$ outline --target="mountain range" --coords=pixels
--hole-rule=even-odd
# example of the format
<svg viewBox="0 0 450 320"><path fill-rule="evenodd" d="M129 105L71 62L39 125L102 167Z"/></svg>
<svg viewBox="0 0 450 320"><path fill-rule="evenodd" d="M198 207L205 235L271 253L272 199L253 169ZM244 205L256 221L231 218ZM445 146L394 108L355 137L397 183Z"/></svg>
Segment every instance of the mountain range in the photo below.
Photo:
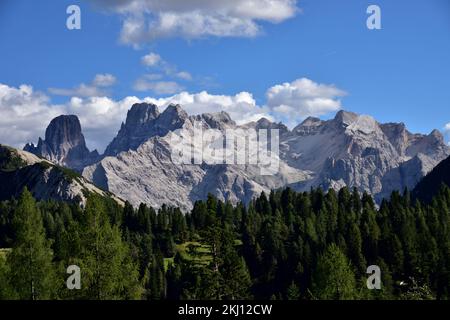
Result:
<svg viewBox="0 0 450 320"><path fill-rule="evenodd" d="M171 105L161 112L155 104L140 103L132 106L117 135L107 147L103 155L88 150L78 118L72 115L65 115L55 118L46 130L45 140L40 138L37 146L27 144L24 150L58 165L71 168L82 174L85 180L126 200L136 206L143 202L156 208L168 203L188 211L196 200L206 199L208 192L225 201L247 203L260 193L288 186L297 191L306 191L313 187L338 189L345 186L369 193L378 201L387 196L394 190L413 189L419 180L450 155L450 149L439 130L434 130L428 135L410 133L403 123L380 123L370 116L340 110L333 119L325 120L309 117L291 130L282 123L272 122L265 118L240 126L225 112L211 114L189 115L178 105ZM173 162L171 156L176 148L172 138L175 133L182 136L190 136L199 124L204 129L213 129L224 133L231 129L279 129L279 169L274 175L261 175L257 164L178 164Z"/></svg>

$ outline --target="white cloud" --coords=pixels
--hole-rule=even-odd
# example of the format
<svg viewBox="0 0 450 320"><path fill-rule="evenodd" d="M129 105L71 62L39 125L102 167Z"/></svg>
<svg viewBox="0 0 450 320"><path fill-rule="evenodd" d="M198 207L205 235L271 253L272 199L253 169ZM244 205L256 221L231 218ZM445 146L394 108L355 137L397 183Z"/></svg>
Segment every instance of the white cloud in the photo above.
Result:
<svg viewBox="0 0 450 320"><path fill-rule="evenodd" d="M450 133L450 123L447 123L444 128L445 132Z"/></svg>
<svg viewBox="0 0 450 320"><path fill-rule="evenodd" d="M74 88L69 89L63 88L50 88L48 89L49 93L54 94L52 95L67 96L73 96L84 97L99 96L104 95L103 91L97 87L96 86L81 84L80 85Z"/></svg>
<svg viewBox="0 0 450 320"><path fill-rule="evenodd" d="M96 149L101 153L106 146L116 135L120 127L121 123L125 121L127 112L134 104L142 101L136 97L131 96L118 101L113 100L107 97L92 97L84 99L75 97L71 99L65 106L65 114L74 114L79 117L84 135L88 146L91 150Z"/></svg>
<svg viewBox="0 0 450 320"><path fill-rule="evenodd" d="M161 56L155 53L152 52L142 57L141 60L142 64L149 67L153 67L157 65L162 61Z"/></svg>
<svg viewBox="0 0 450 320"><path fill-rule="evenodd" d="M48 97L41 93L35 92L31 86L23 85L17 88L8 86L0 83L0 143L6 144L18 147L22 147L27 141L36 141L39 134L43 136L44 131L49 122L55 117L61 114L65 113L65 107L61 105L50 105Z"/></svg>
<svg viewBox="0 0 450 320"><path fill-rule="evenodd" d="M168 97L158 99L149 97L142 99L130 96L117 101L105 96L83 97L72 97L65 104L52 104L48 96L42 93L34 91L31 86L23 85L17 88L6 85L0 83L0 143L6 144L21 148L28 142L37 142L38 137L44 137L45 130L50 121L55 117L62 114L76 114L79 118L90 150L96 148L101 152L117 133L121 123L125 121L127 112L134 103L143 101L157 104L162 110L171 103L180 104L190 115L226 111L239 125L265 117L273 121L283 121L291 125L297 124L305 117L309 115L319 115L336 110L341 106L336 97L344 96L344 92L331 85L319 84L307 79L300 79L291 83L287 83L270 88L267 93L267 104L262 106L257 104L252 94L248 92L241 92L235 95L215 95L204 91L197 93L182 92ZM146 80L150 85L150 90L169 92L171 87L176 85ZM450 123L445 127L450 130Z"/></svg>
<svg viewBox="0 0 450 320"><path fill-rule="evenodd" d="M106 97L95 97L85 98L73 97L67 103L55 105L51 103L49 97L42 93L34 91L31 86L23 85L18 88L0 84L0 138L0 143L22 148L28 142L36 143L39 137L44 138L46 128L52 119L62 114L74 114L79 117L89 148L103 150L107 143L111 141L120 127L121 122L125 120L127 112L131 105L140 101L137 97L128 97L119 101L115 101Z"/></svg>
<svg viewBox="0 0 450 320"><path fill-rule="evenodd" d="M97 74L94 79L93 81L93 85L99 87L108 87L114 85L116 81L116 79L113 75L109 74Z"/></svg>
<svg viewBox="0 0 450 320"><path fill-rule="evenodd" d="M87 84L82 83L76 87L72 88L48 88L49 93L54 95L65 96L89 97L100 96L104 96L108 94L104 89L111 86L115 84L116 79L113 75L109 74L97 74L92 81L91 84L85 85Z"/></svg>
<svg viewBox="0 0 450 320"><path fill-rule="evenodd" d="M139 78L135 83L133 88L137 91L150 91L158 95L174 94L185 89L176 82L172 81L149 81L144 78Z"/></svg>
<svg viewBox="0 0 450 320"><path fill-rule="evenodd" d="M265 107L259 107L256 102L251 93L243 92L237 94L233 96L223 95L216 95L210 94L205 91L198 93L193 93L183 92L170 97L157 99L147 98L148 101L162 107L163 109L170 104L180 104L186 112L192 115L225 111L230 114L231 118L239 124L243 124L252 121L256 121L263 117L270 119L274 119L268 112L269 110Z"/></svg>
<svg viewBox="0 0 450 320"><path fill-rule="evenodd" d="M161 78L165 77L161 74L155 73L151 73L149 74L145 74L142 78L146 79L151 81L163 79Z"/></svg>
<svg viewBox="0 0 450 320"><path fill-rule="evenodd" d="M339 98L345 96L345 92L337 88L333 85L320 84L306 78L301 78L289 83L285 83L271 87L266 93L268 106L274 114L277 114L279 119L282 120L289 126L295 125L308 116L321 116L341 109L341 102Z"/></svg>
<svg viewBox="0 0 450 320"><path fill-rule="evenodd" d="M152 73L146 74L137 79L134 84L133 89L140 92L150 91L158 95L163 95L179 93L184 90L184 87L174 80L191 81L193 78L189 72L185 71L178 71L176 66L173 65L164 60L160 55L153 52L151 52L141 58L141 63L144 65L157 71L159 73Z"/></svg>
<svg viewBox="0 0 450 320"><path fill-rule="evenodd" d="M163 0L125 0L121 1L101 0L93 1L102 8L118 13L124 18L121 34L121 40L125 43L135 45L161 38L178 37L190 39L199 38L207 36L226 37L253 37L259 34L261 30L260 22L280 23L294 16L299 10L296 5L297 0Z"/></svg>
<svg viewBox="0 0 450 320"><path fill-rule="evenodd" d="M188 81L191 81L192 80L192 76L189 72L183 71L176 73L175 76L180 79Z"/></svg>
<svg viewBox="0 0 450 320"><path fill-rule="evenodd" d="M146 66L150 68L156 69L162 72L169 77L174 77L179 79L188 81L192 80L192 76L189 72L185 71L178 71L177 67L163 59L160 55L153 52L149 53L141 58L141 63Z"/></svg>

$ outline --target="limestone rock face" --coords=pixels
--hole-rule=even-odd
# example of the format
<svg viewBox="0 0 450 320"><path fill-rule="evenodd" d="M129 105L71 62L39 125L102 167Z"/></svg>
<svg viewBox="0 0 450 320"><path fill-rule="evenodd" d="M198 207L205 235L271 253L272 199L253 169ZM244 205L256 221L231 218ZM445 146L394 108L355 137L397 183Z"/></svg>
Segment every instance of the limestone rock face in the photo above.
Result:
<svg viewBox="0 0 450 320"><path fill-rule="evenodd" d="M37 146L28 143L23 150L32 153L42 157L59 165L69 167L79 171L84 167L95 162L99 156L97 151L90 152L86 146L85 139L82 133L81 126L78 117L74 115L62 115L52 120L46 130L45 136L45 140L39 139Z"/></svg>
<svg viewBox="0 0 450 320"><path fill-rule="evenodd" d="M403 124L381 124L371 117L344 111L338 112L334 119L326 121L309 117L291 131L283 123L274 123L265 119L239 126L225 113L189 116L178 106L170 106L160 115L155 106L146 105L132 108L125 124L113 142L120 139L123 143L99 162L84 169L83 174L86 178L138 205L141 201L157 207L165 203L189 209L196 200L203 199L210 193L225 201L247 203L261 192L288 186L300 191L308 190L312 187L333 188L338 189L345 186L372 194L378 201L387 196L394 190L410 189L439 162L450 154L450 150L437 130L428 135L411 134ZM227 129L278 129L280 136L279 170L273 175L261 175L258 165L219 164L211 165L206 163L185 165L173 164L171 157L174 147L170 138L175 129L185 137L193 133L194 123L200 123L203 129L215 129L224 133ZM127 123L136 123L134 116L136 108L145 108L143 121L137 121L137 126L128 127Z"/></svg>
<svg viewBox="0 0 450 320"><path fill-rule="evenodd" d="M355 187L361 192L367 192L371 194L379 201L384 197L388 197L392 191L407 188L411 190L420 179L435 166L449 155L450 149L445 143L442 135L436 129L428 135L414 134L408 132L403 124L381 124L369 116L340 111L333 120L323 121L316 119L308 119L292 131L292 136L285 141L286 146L282 158L287 160L293 166L297 168L308 169L316 173L314 178L306 183L300 184L304 190L310 187L320 186L325 189L332 188L338 189L344 186ZM296 155L293 160L292 154Z"/></svg>
<svg viewBox="0 0 450 320"><path fill-rule="evenodd" d="M279 188L295 181L305 179L306 175L300 170L288 168L282 163L280 171L277 175L264 177L260 175L260 169L255 165L193 163L181 164L174 163L172 156L174 152L173 136L175 131L178 136L192 136L196 127L200 127L204 130L213 129L225 133L227 129L234 129L239 128L226 112L189 116L179 107L173 106L168 108L156 119L151 122L153 126L146 131L147 140L135 149L131 145L123 146L128 149L113 156L107 155L99 162L84 169L83 176L103 188L112 192L119 191L122 197L135 205L143 202L156 207L166 204L178 206L185 210L189 210L195 201L203 199L210 193L224 201L228 200L234 203L241 201L248 203L252 197L264 191L270 193L270 189ZM202 146L194 146L194 152L202 153ZM122 137L124 141L134 141L129 137Z"/></svg>
<svg viewBox="0 0 450 320"><path fill-rule="evenodd" d="M209 192L224 201L247 203L260 193L288 186L299 191L306 191L313 187L332 188L337 189L347 186L373 195L378 202L395 190L412 189L419 180L450 154L450 148L446 144L441 133L436 130L427 135L410 133L402 123L381 124L370 116L340 110L331 121L310 117L291 130L281 123L274 123L265 118L240 126L225 112L190 116L178 105L170 105L161 113L155 105L143 103L133 105L117 135L106 149L105 154L96 161L83 167L82 176L96 185L115 194L137 206L142 202L157 207L167 204L180 207L184 210L189 210L195 201L205 199ZM203 130L212 129L224 136L230 131L235 132L236 139L246 130L276 129L279 133L279 154L273 156L277 161L277 171L269 175L261 173L261 167L257 164L218 163L212 164L204 159L199 163L195 162L179 164L173 161L173 157L179 150L173 137L191 137L198 126ZM47 157L54 160L53 155L67 155L74 145L83 146L84 139L78 127L69 131L72 126L67 124L63 129L51 129L45 141L41 141L37 148ZM194 145L189 155L203 154L211 145L222 145L223 141L214 138L198 146ZM65 165L74 167L72 162L66 160ZM237 145L234 150L239 153L246 150L238 150Z"/></svg>
<svg viewBox="0 0 450 320"><path fill-rule="evenodd" d="M170 131L175 130L181 127L183 120L187 118L187 114L182 110L180 106L170 105L161 115L157 106L152 104L142 103L140 104L134 104L128 112L126 122L121 127L116 138L109 144L105 151L105 155L110 156L116 155L122 151L135 150L143 143L147 141L151 137L157 135L161 136L165 135Z"/></svg>

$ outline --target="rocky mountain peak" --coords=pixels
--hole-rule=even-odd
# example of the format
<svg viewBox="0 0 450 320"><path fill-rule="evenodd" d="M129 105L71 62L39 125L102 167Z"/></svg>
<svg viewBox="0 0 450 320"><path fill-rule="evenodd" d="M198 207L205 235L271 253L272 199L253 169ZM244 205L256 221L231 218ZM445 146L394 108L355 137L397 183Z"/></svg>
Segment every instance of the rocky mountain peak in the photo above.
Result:
<svg viewBox="0 0 450 320"><path fill-rule="evenodd" d="M325 122L320 119L315 117L307 117L306 119L293 129L293 133L294 132L298 134L312 134L313 132L317 132L317 131L324 123Z"/></svg>
<svg viewBox="0 0 450 320"><path fill-rule="evenodd" d="M407 135L409 134L404 123L384 123L386 124L381 124L380 126L382 130L387 137L391 139L395 137Z"/></svg>
<svg viewBox="0 0 450 320"><path fill-rule="evenodd" d="M268 120L268 119L264 117L262 118L257 121L257 125L260 127L264 128L265 127L270 127L270 126L272 123L272 121Z"/></svg>
<svg viewBox="0 0 450 320"><path fill-rule="evenodd" d="M84 137L82 134L80 121L77 116L73 115L62 115L53 119L50 123L46 130L45 136L45 140L52 151L56 153L62 151L64 151L60 149L69 148L75 146L85 146L85 142Z"/></svg>
<svg viewBox="0 0 450 320"><path fill-rule="evenodd" d="M60 165L67 166L80 171L85 166L97 160L98 155L97 150L91 153L86 146L85 139L82 133L80 121L76 115L61 115L52 120L46 130L45 136L45 140L40 139L36 147L32 144L27 144L23 149Z"/></svg>
<svg viewBox="0 0 450 320"><path fill-rule="evenodd" d="M391 191L410 188L440 161L450 155L450 147L445 144L441 133L436 130L427 135L410 133L402 123L379 124L373 117L344 111L338 112L334 119L325 121L312 117L306 119L292 131L282 124L263 118L258 121L238 126L226 112L212 113L190 116L179 105L171 104L161 114L155 105L143 103L133 105L129 112L125 123L106 150L104 156L93 164L84 167L83 172L84 177L108 190L117 194L137 205L142 202L157 206L167 203L189 209L196 200L205 198L208 193L213 192L223 200L248 202L255 195L288 185L299 191L308 190L312 187L339 188L344 186L355 187L362 192L369 192L378 200L389 195ZM274 176L262 176L257 165L224 164L220 165L182 165L171 162L170 156L175 147L171 142L169 133L179 129L187 136L193 132L193 121L201 121L204 128L224 129L233 128L280 129L279 171ZM59 117L50 124L45 140L40 140L38 147L26 146L49 160L62 159L59 163L74 168L85 162L72 159L86 159L86 148L78 119L69 117Z"/></svg>
<svg viewBox="0 0 450 320"><path fill-rule="evenodd" d="M358 119L359 115L355 113L342 110L340 110L336 115L333 122L347 126L353 123Z"/></svg>
<svg viewBox="0 0 450 320"><path fill-rule="evenodd" d="M316 117L310 117L312 116L308 117L299 125L302 126L313 126L318 125L324 122L320 119Z"/></svg>
<svg viewBox="0 0 450 320"><path fill-rule="evenodd" d="M122 126L117 135L107 147L104 156L113 156L123 151L134 150L138 148L143 143L154 136L164 136L170 131L175 130L180 128L188 117L188 114L178 105L170 104L161 114L157 106L153 104L143 103L138 104L134 104L128 112L125 125Z"/></svg>
<svg viewBox="0 0 450 320"><path fill-rule="evenodd" d="M289 132L289 130L287 126L280 122L279 123L273 122L268 119L264 117L257 121L255 126L256 130L265 129L270 130L274 129L278 129L279 130L279 134L285 134Z"/></svg>
<svg viewBox="0 0 450 320"><path fill-rule="evenodd" d="M431 138L434 139L439 143L445 143L445 140L443 135L439 130L435 129L429 134L430 139Z"/></svg>
<svg viewBox="0 0 450 320"><path fill-rule="evenodd" d="M157 106L153 104L143 103L135 103L127 113L126 126L136 126L144 124L157 118L160 114L159 110Z"/></svg>
<svg viewBox="0 0 450 320"><path fill-rule="evenodd" d="M184 122L189 116L182 108L180 105L170 104L162 113L157 120L158 125L163 132L170 130L174 130L180 128Z"/></svg>
<svg viewBox="0 0 450 320"><path fill-rule="evenodd" d="M168 118L171 117L176 118L185 119L189 116L179 104L171 104L163 111L164 112L160 115Z"/></svg>
<svg viewBox="0 0 450 320"><path fill-rule="evenodd" d="M227 112L221 111L222 112L210 113L206 113L199 115L190 116L189 118L191 123L198 122L203 122L208 128L220 130L225 130L228 128L236 127L236 123L232 120L230 116Z"/></svg>

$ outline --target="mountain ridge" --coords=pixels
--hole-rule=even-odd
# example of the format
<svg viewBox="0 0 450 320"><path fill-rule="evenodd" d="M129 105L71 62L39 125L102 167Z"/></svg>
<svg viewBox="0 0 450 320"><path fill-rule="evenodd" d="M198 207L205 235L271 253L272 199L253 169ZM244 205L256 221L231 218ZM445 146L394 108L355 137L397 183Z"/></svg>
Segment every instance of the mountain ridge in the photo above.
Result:
<svg viewBox="0 0 450 320"><path fill-rule="evenodd" d="M442 185L447 185L445 186L450 187L450 157L445 159L432 169L427 175L423 177L415 187L412 192L412 196L414 199L418 199L426 203L431 202L432 198L438 194Z"/></svg>
<svg viewBox="0 0 450 320"><path fill-rule="evenodd" d="M39 157L31 153L0 144L0 182L0 200L8 200L19 197L25 187L31 192L36 199L41 200L50 200L63 201L71 203L75 203L83 207L86 203L88 195L91 193L114 199L118 204L123 205L124 201L109 192L100 189L88 181L76 172Z"/></svg>
<svg viewBox="0 0 450 320"><path fill-rule="evenodd" d="M190 209L195 201L203 199L210 193L225 201L248 203L255 196L271 190L289 186L300 192L315 187L339 189L344 186L355 187L360 191L371 193L378 202L394 190L410 189L439 162L450 155L450 148L445 144L442 134L436 130L427 135L410 133L403 123L379 123L373 117L340 110L333 119L327 120L311 117L307 118L291 130L282 123L276 123L264 118L244 125L237 125L226 112L196 115L188 115L180 105L169 105L162 113L155 104L141 103L132 106L116 137L110 143L103 154L92 164L84 166L81 171L84 177L95 184L118 195L136 205L142 202L157 207L167 204L176 205L186 210ZM261 176L257 165L218 164L173 164L171 156L176 147L171 139L175 133L185 137L191 135L196 125L204 129L214 129L223 133L230 129L278 129L280 134L279 171L272 176Z"/></svg>

